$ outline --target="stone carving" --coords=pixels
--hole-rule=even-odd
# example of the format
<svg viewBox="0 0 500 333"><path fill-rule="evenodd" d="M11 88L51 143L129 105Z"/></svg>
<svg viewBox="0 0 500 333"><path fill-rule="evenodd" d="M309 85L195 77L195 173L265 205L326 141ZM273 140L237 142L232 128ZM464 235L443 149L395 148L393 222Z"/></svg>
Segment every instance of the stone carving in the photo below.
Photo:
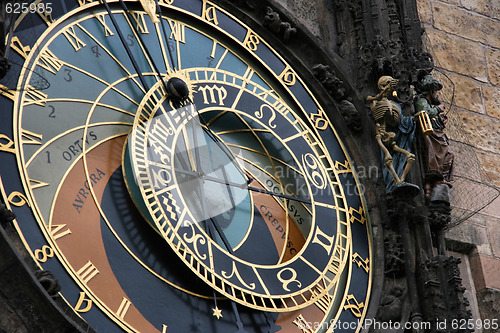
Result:
<svg viewBox="0 0 500 333"><path fill-rule="evenodd" d="M281 38L283 38L284 43L288 43L290 39L297 31L289 22L283 22L280 18L279 14L272 9L269 5L266 9L266 16L265 14L263 25L267 27Z"/></svg>
<svg viewBox="0 0 500 333"><path fill-rule="evenodd" d="M357 132L361 130L362 128L361 116L355 106L349 101L344 99L339 104L339 109L342 116L348 127Z"/></svg>
<svg viewBox="0 0 500 333"><path fill-rule="evenodd" d="M336 101L340 101L344 98L345 90L343 87L343 81L338 78L330 69L329 65L318 64L312 67L314 76L318 79L328 92Z"/></svg>
<svg viewBox="0 0 500 333"><path fill-rule="evenodd" d="M452 256L448 256L439 255L427 260L420 265L420 282L422 287L423 303L423 309L428 321L433 323L434 327L432 327L431 332L437 332L436 323L440 322L465 319L465 323L471 316L471 312L466 308L469 304L463 294L465 290L461 284L460 272L458 266L460 259ZM473 332L465 328L459 332Z"/></svg>
<svg viewBox="0 0 500 333"><path fill-rule="evenodd" d="M402 300L404 297L404 288L398 285L393 285L390 289L388 293L386 293L381 297L380 304L377 314L378 319L384 322L400 322L402 315Z"/></svg>
<svg viewBox="0 0 500 333"><path fill-rule="evenodd" d="M8 209L6 207L3 203L0 203L0 221L2 225L4 227L13 221L15 218L16 217L14 213Z"/></svg>
<svg viewBox="0 0 500 333"><path fill-rule="evenodd" d="M429 207L429 224L432 230L436 231L443 230L448 224L451 220L451 215L450 217L451 210L450 206L448 202L440 202L435 200L430 202Z"/></svg>
<svg viewBox="0 0 500 333"><path fill-rule="evenodd" d="M367 101L371 102L370 108L376 123L376 139L379 146L384 154L384 165L390 173L390 175L394 180L396 185L402 184L412 165L415 160L415 155L408 151L411 146L412 137L409 143L405 142L406 149L399 146L396 140L396 133L389 130L397 130L401 123L401 110L399 105L388 98L399 81L389 76L382 76L378 81L378 87L380 91L376 96L368 96ZM395 152L399 152L406 156L406 161L399 161L395 166L393 157L390 152L389 149ZM388 188L389 192L393 188Z"/></svg>
<svg viewBox="0 0 500 333"><path fill-rule="evenodd" d="M42 286L52 298L56 298L60 295L58 294L61 289L61 288L56 277L49 271L45 270L39 270L35 272L35 275L38 280Z"/></svg>
<svg viewBox="0 0 500 333"><path fill-rule="evenodd" d="M384 273L388 276L398 277L403 275L405 270L404 268L405 262L405 256L403 247L400 235L395 234L391 234L384 239L385 247L385 269Z"/></svg>
<svg viewBox="0 0 500 333"><path fill-rule="evenodd" d="M343 81L341 80L331 71L329 66L321 64L313 65L313 73L334 100L339 103L339 110L347 126L351 129L356 132L360 131L362 128L361 115L352 102L346 99L345 90L343 87Z"/></svg>

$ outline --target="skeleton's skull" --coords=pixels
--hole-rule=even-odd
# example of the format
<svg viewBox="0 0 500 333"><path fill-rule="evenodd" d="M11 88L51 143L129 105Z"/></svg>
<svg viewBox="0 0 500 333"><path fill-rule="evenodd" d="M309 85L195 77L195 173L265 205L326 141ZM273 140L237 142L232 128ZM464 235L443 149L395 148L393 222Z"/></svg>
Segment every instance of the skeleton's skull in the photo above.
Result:
<svg viewBox="0 0 500 333"><path fill-rule="evenodd" d="M399 81L398 80L393 78L390 76L382 76L378 81L378 87L381 91L389 88L394 89L397 84Z"/></svg>

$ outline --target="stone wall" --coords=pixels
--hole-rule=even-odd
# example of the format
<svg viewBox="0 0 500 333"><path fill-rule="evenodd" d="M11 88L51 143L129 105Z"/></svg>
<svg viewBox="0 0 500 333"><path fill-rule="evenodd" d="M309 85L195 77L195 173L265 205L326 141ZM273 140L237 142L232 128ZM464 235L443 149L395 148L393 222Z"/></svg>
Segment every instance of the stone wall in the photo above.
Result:
<svg viewBox="0 0 500 333"><path fill-rule="evenodd" d="M443 1L417 0L420 18L425 28L424 39L435 59L436 63L453 82L455 86L455 119L462 123L461 127L476 151L480 163L493 184L500 187L500 2L496 0L447 0ZM448 232L447 236L451 249L472 249L468 253L471 275L476 292L477 300L471 300L476 304L482 318L500 318L500 197L479 213ZM470 246L459 246L466 244Z"/></svg>

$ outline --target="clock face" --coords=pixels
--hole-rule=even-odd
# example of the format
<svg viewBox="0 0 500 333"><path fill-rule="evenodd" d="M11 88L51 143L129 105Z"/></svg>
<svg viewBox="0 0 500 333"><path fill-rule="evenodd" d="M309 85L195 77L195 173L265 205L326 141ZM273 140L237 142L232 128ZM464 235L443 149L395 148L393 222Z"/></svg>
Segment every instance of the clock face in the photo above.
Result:
<svg viewBox="0 0 500 333"><path fill-rule="evenodd" d="M371 242L366 213L351 163L323 108L297 72L268 42L230 13L207 0L159 1L158 7L150 1L68 1L53 2L40 1L34 11L20 15L11 37L10 59L13 66L1 83L0 171L3 200L16 215L15 226L32 257L42 269L53 272L62 288L60 296L98 332L331 332L337 328L356 333L367 309L371 279Z"/></svg>

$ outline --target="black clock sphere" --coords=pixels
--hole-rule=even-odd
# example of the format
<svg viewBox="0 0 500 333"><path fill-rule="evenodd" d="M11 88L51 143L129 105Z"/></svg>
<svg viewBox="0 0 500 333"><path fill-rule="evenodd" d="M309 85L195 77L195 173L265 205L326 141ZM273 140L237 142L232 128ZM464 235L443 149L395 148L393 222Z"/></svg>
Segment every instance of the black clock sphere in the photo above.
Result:
<svg viewBox="0 0 500 333"><path fill-rule="evenodd" d="M54 2L42 0L19 15L9 36L12 67L1 82L0 175L3 201L18 216L14 224L27 249L42 270L50 270L59 280L63 300L97 332L357 332L365 315L371 285L371 239L365 207L349 157L326 112L293 63L284 59L273 43L214 2L196 0L120 1L63 0Z"/></svg>

